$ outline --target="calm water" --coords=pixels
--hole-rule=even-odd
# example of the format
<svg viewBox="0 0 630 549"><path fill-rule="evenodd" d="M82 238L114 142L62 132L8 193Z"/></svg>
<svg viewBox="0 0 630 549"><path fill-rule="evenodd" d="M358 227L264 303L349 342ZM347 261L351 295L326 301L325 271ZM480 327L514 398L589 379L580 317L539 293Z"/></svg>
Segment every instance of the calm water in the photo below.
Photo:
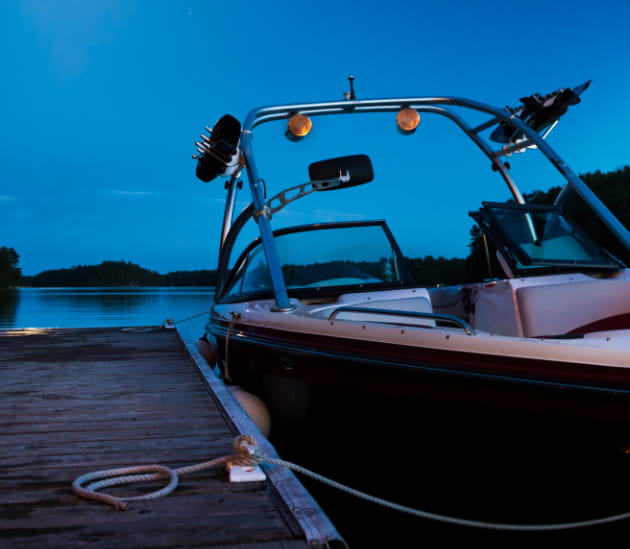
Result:
<svg viewBox="0 0 630 549"><path fill-rule="evenodd" d="M15 290L0 290L0 329L17 328L81 327L158 326L168 319L173 319L187 336L199 337L207 320L207 312L211 304L213 287L144 287L140 288L23 288Z"/></svg>

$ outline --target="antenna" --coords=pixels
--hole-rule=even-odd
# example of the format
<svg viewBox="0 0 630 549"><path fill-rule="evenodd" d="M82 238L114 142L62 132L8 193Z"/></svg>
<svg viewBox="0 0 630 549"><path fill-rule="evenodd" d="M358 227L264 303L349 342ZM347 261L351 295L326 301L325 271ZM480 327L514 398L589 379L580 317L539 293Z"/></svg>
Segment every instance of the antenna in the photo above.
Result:
<svg viewBox="0 0 630 549"><path fill-rule="evenodd" d="M355 79L354 75L350 74L348 77L349 85L350 89L348 92L344 92L344 99L347 100L352 100L356 99L355 93L353 85L354 77Z"/></svg>

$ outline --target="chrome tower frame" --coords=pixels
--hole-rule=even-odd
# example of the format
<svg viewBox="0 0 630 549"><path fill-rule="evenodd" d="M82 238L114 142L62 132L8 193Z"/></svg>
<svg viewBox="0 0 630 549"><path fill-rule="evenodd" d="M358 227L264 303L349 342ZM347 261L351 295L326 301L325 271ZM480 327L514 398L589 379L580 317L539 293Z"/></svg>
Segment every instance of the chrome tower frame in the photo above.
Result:
<svg viewBox="0 0 630 549"><path fill-rule="evenodd" d="M430 113L443 116L451 120L474 142L489 159L494 170L499 171L516 203L526 203L520 190L508 172L508 168L501 158L522 151L529 147L536 147L552 164L567 182L556 200L556 205L562 205L570 190L575 191L591 208L627 249L630 250L630 233L613 214L547 143L544 138L507 109L499 109L486 104L458 97L407 97L401 98L304 103L257 108L249 112L243 124L240 142L241 163L247 172L252 200L247 212L259 212L256 218L274 290L275 310L279 312L288 312L292 310L282 274L275 245L269 215L264 214L265 196L264 184L256 165L253 143L254 128L264 123L288 119L297 112L307 116L362 114L369 113L396 113L404 107L410 107L421 113ZM224 214L220 256L231 251L224 246L232 229L240 230L239 224L234 225L234 212L240 169L227 184L228 193ZM519 130L525 137L495 150L480 133L504 121ZM490 116L486 122L471 127L452 107L467 109Z"/></svg>

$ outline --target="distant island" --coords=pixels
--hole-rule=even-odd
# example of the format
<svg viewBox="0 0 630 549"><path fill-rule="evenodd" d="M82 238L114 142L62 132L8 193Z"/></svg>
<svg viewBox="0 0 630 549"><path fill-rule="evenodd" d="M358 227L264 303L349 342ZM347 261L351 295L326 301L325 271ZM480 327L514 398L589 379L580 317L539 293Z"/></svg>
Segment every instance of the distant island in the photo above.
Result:
<svg viewBox="0 0 630 549"><path fill-rule="evenodd" d="M64 269L48 270L33 276L23 276L19 267L19 254L12 248L0 247L0 288L12 288L20 286L41 287L105 287L128 286L216 286L217 270L177 271L163 275L127 261L105 261L98 265L73 267ZM485 247L479 229L474 225L471 230L470 253L465 259L456 258L448 259L441 257L408 258L408 263L417 284L423 286L442 284L453 284L478 281L488 277L501 276L501 268L491 254L491 270L489 274ZM600 171L579 175L626 227L630 227L630 165L605 174ZM611 237L610 232L600 221L592 217L577 197L573 197L573 214L581 223L590 227L591 232L602 245L626 264L630 266L630 253ZM548 204L553 203L561 187L553 187L547 191L536 191L525 195L526 202Z"/></svg>
<svg viewBox="0 0 630 549"><path fill-rule="evenodd" d="M129 261L115 261L107 260L98 265L86 266L74 266L69 268L44 271L34 276L19 276L18 286L43 287L99 287L122 286L216 286L216 270L177 271L162 275L154 271L146 269Z"/></svg>

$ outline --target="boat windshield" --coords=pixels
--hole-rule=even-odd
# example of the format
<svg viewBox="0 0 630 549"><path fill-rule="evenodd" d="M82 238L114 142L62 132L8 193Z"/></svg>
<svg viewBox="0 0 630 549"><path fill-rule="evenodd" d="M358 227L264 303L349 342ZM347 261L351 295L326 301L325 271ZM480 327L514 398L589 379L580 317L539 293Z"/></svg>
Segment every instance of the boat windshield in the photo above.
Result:
<svg viewBox="0 0 630 549"><path fill-rule="evenodd" d="M522 276L546 269L555 270L568 267L572 269L578 267L582 269L616 270L624 266L596 243L576 225L563 215L559 208L553 206L494 203L484 202L481 210L470 214L493 241L513 272Z"/></svg>
<svg viewBox="0 0 630 549"><path fill-rule="evenodd" d="M401 253L384 221L318 224L291 228L276 231L274 237L287 290L293 295L303 296L324 293L328 290L337 293L341 291L355 291L363 289L400 287L411 283L407 274ZM265 256L260 239L256 239L244 252L236 263L235 271L225 299L241 299L246 296L270 293L273 289Z"/></svg>

